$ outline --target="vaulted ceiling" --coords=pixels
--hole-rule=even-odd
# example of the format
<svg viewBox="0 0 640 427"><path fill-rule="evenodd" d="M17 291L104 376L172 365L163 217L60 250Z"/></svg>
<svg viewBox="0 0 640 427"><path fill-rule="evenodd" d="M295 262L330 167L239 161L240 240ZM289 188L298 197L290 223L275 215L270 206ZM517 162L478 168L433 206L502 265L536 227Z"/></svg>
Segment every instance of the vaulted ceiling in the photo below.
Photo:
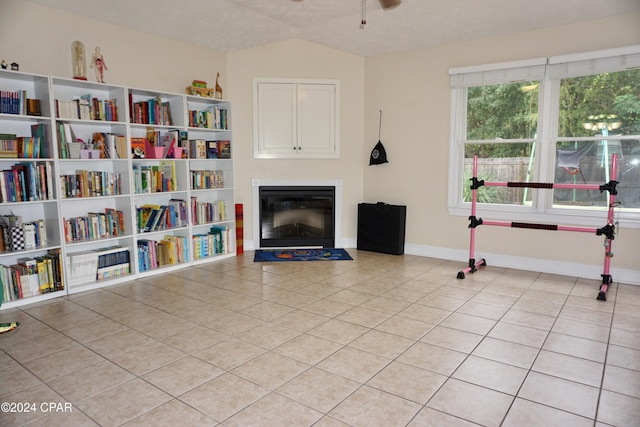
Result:
<svg viewBox="0 0 640 427"><path fill-rule="evenodd" d="M402 0L400 6L384 11L377 0L366 0L366 25L360 29L363 7L362 0L28 0L39 4L82 16L227 52L248 48L288 39L302 39L361 56L367 56L412 50L465 40L553 26L611 16L640 12L640 0Z"/></svg>

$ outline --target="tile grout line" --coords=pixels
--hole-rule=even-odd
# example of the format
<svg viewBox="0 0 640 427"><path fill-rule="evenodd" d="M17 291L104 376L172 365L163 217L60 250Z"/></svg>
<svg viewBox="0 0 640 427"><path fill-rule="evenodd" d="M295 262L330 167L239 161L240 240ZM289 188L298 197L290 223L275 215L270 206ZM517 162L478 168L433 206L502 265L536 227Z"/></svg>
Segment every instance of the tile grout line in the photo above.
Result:
<svg viewBox="0 0 640 427"><path fill-rule="evenodd" d="M616 282L616 288L615 297L613 303L613 309L611 315L611 319L609 324L609 328L607 338L606 348L605 355L603 363L603 368L598 393L598 397L596 405L596 409L594 419L594 425L598 422L598 418L603 389L605 377L607 372L607 362L609 354L610 347L611 335L613 327L615 312L617 305L617 300L619 287L619 283Z"/></svg>

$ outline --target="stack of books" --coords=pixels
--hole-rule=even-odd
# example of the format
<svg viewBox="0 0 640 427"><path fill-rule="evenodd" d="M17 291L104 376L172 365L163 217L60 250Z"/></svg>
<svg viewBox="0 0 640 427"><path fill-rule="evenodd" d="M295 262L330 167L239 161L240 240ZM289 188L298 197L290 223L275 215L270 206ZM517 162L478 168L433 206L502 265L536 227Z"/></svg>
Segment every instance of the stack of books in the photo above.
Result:
<svg viewBox="0 0 640 427"><path fill-rule="evenodd" d="M128 248L120 246L113 246L103 248L73 253L67 256L66 261L67 268L70 273L69 285L85 284L120 276L130 273L130 254Z"/></svg>
<svg viewBox="0 0 640 427"><path fill-rule="evenodd" d="M0 280L5 301L12 301L56 291L63 290L63 275L62 266L60 260L61 254L60 249L48 250L46 255L32 257L22 257L17 259L15 264L9 265L0 265Z"/></svg>

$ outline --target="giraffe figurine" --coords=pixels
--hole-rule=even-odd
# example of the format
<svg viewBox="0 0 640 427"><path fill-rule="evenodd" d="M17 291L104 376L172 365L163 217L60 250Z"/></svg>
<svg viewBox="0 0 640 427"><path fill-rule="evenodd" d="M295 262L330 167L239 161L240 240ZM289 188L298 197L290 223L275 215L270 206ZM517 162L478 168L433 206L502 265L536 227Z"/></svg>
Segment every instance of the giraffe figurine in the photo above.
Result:
<svg viewBox="0 0 640 427"><path fill-rule="evenodd" d="M222 95L223 91L221 86L219 85L218 80L220 76L220 74L218 71L215 84L215 92L214 97L218 99L222 99Z"/></svg>

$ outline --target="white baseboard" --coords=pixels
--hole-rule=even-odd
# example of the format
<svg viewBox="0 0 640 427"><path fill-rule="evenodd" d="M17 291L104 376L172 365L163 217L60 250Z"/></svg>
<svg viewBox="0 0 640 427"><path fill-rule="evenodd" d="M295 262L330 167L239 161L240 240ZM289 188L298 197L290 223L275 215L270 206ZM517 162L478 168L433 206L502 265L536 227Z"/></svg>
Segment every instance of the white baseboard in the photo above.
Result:
<svg viewBox="0 0 640 427"><path fill-rule="evenodd" d="M601 280L603 265L572 263L563 261L547 260L514 256L501 254L482 253L475 256L477 260L484 258L488 265L492 266L572 276L583 278ZM411 244L405 244L405 254L424 256L455 261L459 261L466 266L469 256L468 250L459 250ZM640 285L640 270L616 268L613 260L609 271L614 282Z"/></svg>

